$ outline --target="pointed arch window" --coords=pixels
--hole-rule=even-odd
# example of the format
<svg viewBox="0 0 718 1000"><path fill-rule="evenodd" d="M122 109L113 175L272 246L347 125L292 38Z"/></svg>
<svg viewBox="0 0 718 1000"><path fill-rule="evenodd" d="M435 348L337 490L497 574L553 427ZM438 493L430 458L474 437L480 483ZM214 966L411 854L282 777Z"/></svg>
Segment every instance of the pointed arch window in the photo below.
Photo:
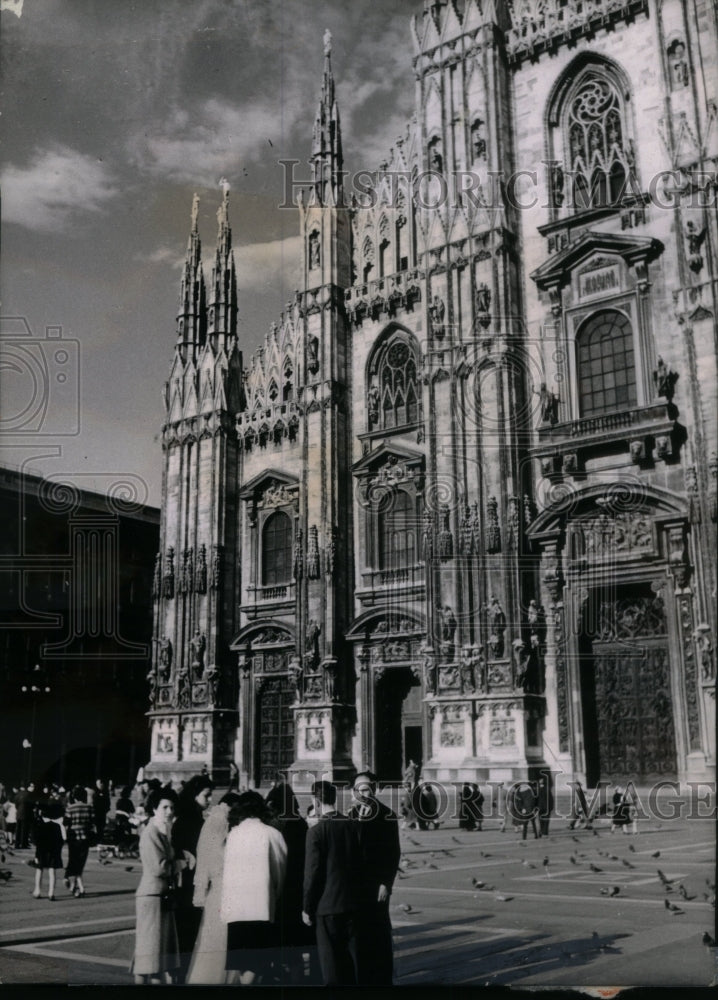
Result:
<svg viewBox="0 0 718 1000"><path fill-rule="evenodd" d="M599 58L581 56L583 69L575 62L569 66L558 82L548 112L553 163L549 173L553 208L556 214L562 205L566 214L599 208L618 207L627 195L637 192L634 149L631 134L628 84L618 67L611 66Z"/></svg>
<svg viewBox="0 0 718 1000"><path fill-rule="evenodd" d="M581 417L627 409L637 405L636 375L632 326L627 316L616 310L602 310L592 315L577 332L576 343L579 405Z"/></svg>
<svg viewBox="0 0 718 1000"><path fill-rule="evenodd" d="M371 383L370 397L377 397L378 405L370 405L369 418L372 429L390 429L415 424L420 418L420 398L417 369L417 354L411 340L401 332L396 332L379 350L369 371Z"/></svg>
<svg viewBox="0 0 718 1000"><path fill-rule="evenodd" d="M292 575L292 525L289 516L281 511L276 511L266 520L262 532L261 558L262 572L262 586L275 586L285 584L291 581Z"/></svg>

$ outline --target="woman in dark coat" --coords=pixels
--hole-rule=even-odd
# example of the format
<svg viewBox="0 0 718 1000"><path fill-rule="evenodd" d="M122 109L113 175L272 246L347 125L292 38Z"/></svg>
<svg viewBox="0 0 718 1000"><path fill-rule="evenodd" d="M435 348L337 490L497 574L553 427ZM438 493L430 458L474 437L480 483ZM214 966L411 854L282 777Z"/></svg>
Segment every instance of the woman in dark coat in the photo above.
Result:
<svg viewBox="0 0 718 1000"><path fill-rule="evenodd" d="M191 778L183 788L178 798L176 818L172 830L172 846L177 857L187 860L187 866L183 871L177 895L177 907L175 915L181 962L179 982L183 984L190 963L203 911L194 905L194 875L199 837L203 826L205 813L211 801L212 781L205 775L198 775Z"/></svg>
<svg viewBox="0 0 718 1000"><path fill-rule="evenodd" d="M483 819L482 806L484 798L478 786L473 782L466 782L462 787L460 797L460 816L459 825L460 829L481 831Z"/></svg>
<svg viewBox="0 0 718 1000"><path fill-rule="evenodd" d="M304 965L303 955L315 942L314 928L306 925L302 919L305 848L308 825L301 815L298 802L290 786L283 783L271 789L265 800L273 822L284 838L287 848L287 861L284 885L279 901L276 922L279 942L282 954L282 963L288 973L290 983L303 983Z"/></svg>

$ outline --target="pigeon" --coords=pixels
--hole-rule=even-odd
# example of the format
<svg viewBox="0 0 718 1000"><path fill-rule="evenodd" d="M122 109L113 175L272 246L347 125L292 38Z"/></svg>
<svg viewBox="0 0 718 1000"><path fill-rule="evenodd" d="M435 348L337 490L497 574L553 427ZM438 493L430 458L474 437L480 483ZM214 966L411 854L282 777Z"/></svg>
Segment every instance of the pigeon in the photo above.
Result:
<svg viewBox="0 0 718 1000"><path fill-rule="evenodd" d="M485 887L485 882L484 882L473 877L471 881L474 888L481 889Z"/></svg>
<svg viewBox="0 0 718 1000"><path fill-rule="evenodd" d="M671 884L674 880L667 878L663 872L659 869L657 869L657 873L659 878L664 885Z"/></svg>
<svg viewBox="0 0 718 1000"><path fill-rule="evenodd" d="M635 867L632 863L625 859L622 859L622 864L626 867L632 869L636 868Z"/></svg>
<svg viewBox="0 0 718 1000"><path fill-rule="evenodd" d="M716 943L715 939L707 932L704 932L702 939L703 944L708 947L715 947Z"/></svg>
<svg viewBox="0 0 718 1000"><path fill-rule="evenodd" d="M12 872L8 870L0 871L0 877L3 881L7 883L12 877Z"/></svg>
<svg viewBox="0 0 718 1000"><path fill-rule="evenodd" d="M405 904L400 904L398 905L398 909L399 909L407 913L408 913L412 912L413 908L410 904L403 903Z"/></svg>
<svg viewBox="0 0 718 1000"><path fill-rule="evenodd" d="M595 865L596 864L591 863L589 867L592 872L599 873L603 871L603 869Z"/></svg>
<svg viewBox="0 0 718 1000"><path fill-rule="evenodd" d="M485 858L489 858L492 856L491 854L486 852L480 851L480 855Z"/></svg>
<svg viewBox="0 0 718 1000"><path fill-rule="evenodd" d="M658 850L651 854L651 857L656 858L660 857L660 853L662 853Z"/></svg>
<svg viewBox="0 0 718 1000"><path fill-rule="evenodd" d="M416 841L410 837L408 837L409 842L415 846L419 846L419 842Z"/></svg>
<svg viewBox="0 0 718 1000"><path fill-rule="evenodd" d="M515 897L499 894L497 894L494 898L498 901L506 902L510 901Z"/></svg>
<svg viewBox="0 0 718 1000"><path fill-rule="evenodd" d="M620 860L618 856L612 854L608 854L607 857L611 860L617 861Z"/></svg>
<svg viewBox="0 0 718 1000"><path fill-rule="evenodd" d="M438 866L437 866L431 862L428 866L429 868L434 870L438 870Z"/></svg>
<svg viewBox="0 0 718 1000"><path fill-rule="evenodd" d="M610 897L614 897L618 895L621 891L619 886L613 886L610 890L610 894L609 892Z"/></svg>
<svg viewBox="0 0 718 1000"><path fill-rule="evenodd" d="M572 840L577 843L580 843L580 841L578 837L572 835Z"/></svg>
<svg viewBox="0 0 718 1000"><path fill-rule="evenodd" d="M454 843L461 844L461 841L457 838L455 836L451 836L453 837L451 838Z"/></svg>
<svg viewBox="0 0 718 1000"><path fill-rule="evenodd" d="M569 858L570 863L571 863L574 865L578 864L575 858L576 857L571 856Z"/></svg>
<svg viewBox="0 0 718 1000"><path fill-rule="evenodd" d="M664 899L664 905L667 910L675 914L683 914L684 912L680 907L666 899Z"/></svg>
<svg viewBox="0 0 718 1000"><path fill-rule="evenodd" d="M682 883L679 883L678 889L681 896L684 900L692 900L696 898L695 895L689 895L685 887Z"/></svg>
<svg viewBox="0 0 718 1000"><path fill-rule="evenodd" d="M522 865L529 868L534 869L536 868L536 865L529 862L525 860L522 860Z"/></svg>
<svg viewBox="0 0 718 1000"><path fill-rule="evenodd" d="M630 851L633 853L635 853L636 849L634 845L633 844L629 844L628 846Z"/></svg>
<svg viewBox="0 0 718 1000"><path fill-rule="evenodd" d="M598 837L599 835L598 831L595 829L594 828L592 832L594 837Z"/></svg>
<svg viewBox="0 0 718 1000"><path fill-rule="evenodd" d="M124 871L131 872L134 870L134 866L126 866Z"/></svg>

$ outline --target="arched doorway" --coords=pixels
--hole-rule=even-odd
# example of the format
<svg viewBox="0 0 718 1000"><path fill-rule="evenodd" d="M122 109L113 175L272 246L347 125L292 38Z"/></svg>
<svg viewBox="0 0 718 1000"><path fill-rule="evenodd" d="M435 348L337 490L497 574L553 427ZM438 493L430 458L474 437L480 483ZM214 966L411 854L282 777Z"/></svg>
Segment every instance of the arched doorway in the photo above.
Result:
<svg viewBox="0 0 718 1000"><path fill-rule="evenodd" d="M420 681L409 667L393 667L385 670L378 679L376 688L375 769L383 781L400 781L409 758L420 766L423 757L422 724L422 691Z"/></svg>
<svg viewBox="0 0 718 1000"><path fill-rule="evenodd" d="M578 640L582 714L587 784L594 787L600 779L612 781L636 780L643 782L677 775L676 743L670 671L668 632L664 603L660 594L653 591L649 582L638 582L591 589L583 606Z"/></svg>

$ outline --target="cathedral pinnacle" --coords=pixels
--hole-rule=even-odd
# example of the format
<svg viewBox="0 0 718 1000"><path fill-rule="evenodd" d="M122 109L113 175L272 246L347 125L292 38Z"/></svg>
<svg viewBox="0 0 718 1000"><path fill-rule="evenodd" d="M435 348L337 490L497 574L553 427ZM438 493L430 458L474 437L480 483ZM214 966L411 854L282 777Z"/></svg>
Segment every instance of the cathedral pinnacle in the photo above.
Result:
<svg viewBox="0 0 718 1000"><path fill-rule="evenodd" d="M324 205L339 204L342 198L342 179L341 174L343 161L338 107L336 102L334 82L331 65L332 35L327 29L323 34L324 62L322 89L313 132L312 153L312 162L314 174L314 190L317 203Z"/></svg>
<svg viewBox="0 0 718 1000"><path fill-rule="evenodd" d="M223 176L218 183L222 193L222 201L217 211L218 231L215 259L212 274L208 318L208 332L214 341L220 336L235 337L237 326L237 288L235 266L232 248L232 237L229 219L229 194L230 186L227 178Z"/></svg>
<svg viewBox="0 0 718 1000"><path fill-rule="evenodd" d="M201 258L201 242L198 229L199 197L195 192L192 199L191 220L191 227L188 241L181 285L179 309L177 319L177 345L184 358L204 342L206 326L206 293Z"/></svg>

